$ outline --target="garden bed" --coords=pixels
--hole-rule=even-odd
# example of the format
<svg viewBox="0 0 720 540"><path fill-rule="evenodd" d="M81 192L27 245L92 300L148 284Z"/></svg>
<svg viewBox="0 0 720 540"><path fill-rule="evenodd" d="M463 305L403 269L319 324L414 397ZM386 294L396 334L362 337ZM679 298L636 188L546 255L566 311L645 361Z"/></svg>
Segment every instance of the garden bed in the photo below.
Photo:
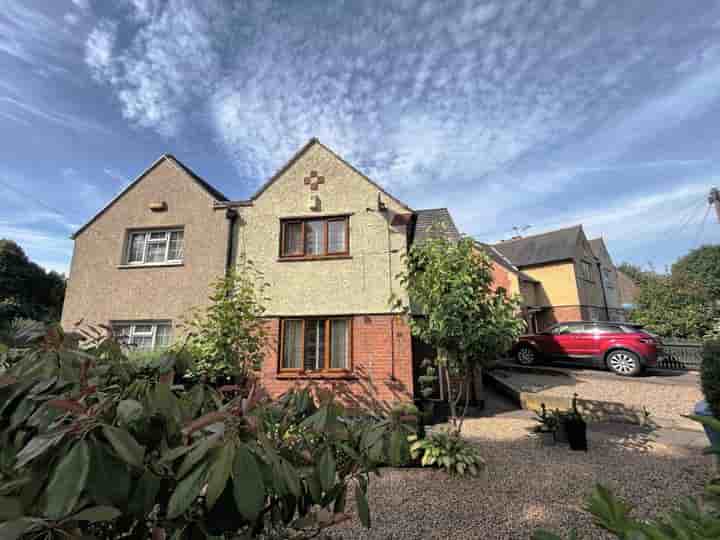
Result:
<svg viewBox="0 0 720 540"><path fill-rule="evenodd" d="M483 418L467 420L464 432L476 442L488 463L485 471L480 477L456 479L436 470L411 470L383 469L381 478L372 478L369 500L374 524L370 530L363 529L356 517L330 530L327 539L477 539L527 539L537 527L566 532L572 527L578 527L579 538L613 538L593 526L590 517L582 508L595 482L602 482L620 496L639 505L635 515L648 517L672 508L680 498L700 493L712 467L712 458L701 454L700 449L653 442L640 427L628 426L615 432L590 431L590 449L588 453L570 451L567 446L541 447L527 435L534 422L526 418Z"/></svg>

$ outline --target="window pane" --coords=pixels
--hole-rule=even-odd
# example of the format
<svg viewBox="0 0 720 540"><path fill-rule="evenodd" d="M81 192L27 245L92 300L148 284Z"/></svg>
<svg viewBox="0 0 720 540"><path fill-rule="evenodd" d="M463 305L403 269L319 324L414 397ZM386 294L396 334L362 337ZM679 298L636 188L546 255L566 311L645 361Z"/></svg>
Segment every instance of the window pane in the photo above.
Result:
<svg viewBox="0 0 720 540"><path fill-rule="evenodd" d="M164 348L168 347L171 343L171 324L159 324L157 326L156 333L155 348Z"/></svg>
<svg viewBox="0 0 720 540"><path fill-rule="evenodd" d="M183 251L184 235L183 231L175 231L170 233L170 242L168 252L168 260L174 261L183 259Z"/></svg>
<svg viewBox="0 0 720 540"><path fill-rule="evenodd" d="M334 369L343 369L347 368L348 349L349 342L348 335L348 320L341 320L337 319L331 321L331 354L330 367Z"/></svg>
<svg viewBox="0 0 720 540"><path fill-rule="evenodd" d="M302 254L302 223L284 223L283 244L283 255L295 255Z"/></svg>
<svg viewBox="0 0 720 540"><path fill-rule="evenodd" d="M129 245L128 261L129 263L138 262L142 262L143 260L145 245L145 233L131 234Z"/></svg>
<svg viewBox="0 0 720 540"><path fill-rule="evenodd" d="M166 240L158 241L148 242L147 251L146 262L150 263L163 262L165 261L166 247Z"/></svg>
<svg viewBox="0 0 720 540"><path fill-rule="evenodd" d="M152 336L140 336L134 335L131 339L129 343L134 350L152 350Z"/></svg>
<svg viewBox="0 0 720 540"><path fill-rule="evenodd" d="M147 334L151 335L153 326L150 324L136 324L134 328L134 330L133 334L137 335L138 334Z"/></svg>
<svg viewBox="0 0 720 540"><path fill-rule="evenodd" d="M299 369L301 366L301 341L302 321L298 320L286 320L283 325L284 330L283 341L283 352L282 367L289 369Z"/></svg>
<svg viewBox="0 0 720 540"><path fill-rule="evenodd" d="M346 220L335 220L328 222L328 252L331 253L346 252Z"/></svg>
<svg viewBox="0 0 720 540"><path fill-rule="evenodd" d="M305 255L316 255L324 253L323 238L323 220L314 220L305 222Z"/></svg>
<svg viewBox="0 0 720 540"><path fill-rule="evenodd" d="M325 336L325 320L315 320L306 320L305 325L305 334L304 367L306 371L322 370L324 366Z"/></svg>

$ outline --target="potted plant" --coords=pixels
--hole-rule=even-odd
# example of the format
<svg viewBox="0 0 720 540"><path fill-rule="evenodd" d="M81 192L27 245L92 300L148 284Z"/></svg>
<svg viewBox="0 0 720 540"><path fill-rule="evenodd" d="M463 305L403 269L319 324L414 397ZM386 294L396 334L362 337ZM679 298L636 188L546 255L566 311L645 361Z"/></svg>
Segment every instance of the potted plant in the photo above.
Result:
<svg viewBox="0 0 720 540"><path fill-rule="evenodd" d="M534 432L538 435L543 446L555 445L556 439L556 434L558 430L558 420L556 415L552 414L548 414L545 404L542 402L540 413L536 415L536 420L538 421L538 425L534 427Z"/></svg>
<svg viewBox="0 0 720 540"><path fill-rule="evenodd" d="M577 408L577 398L578 394L574 393L572 401L572 409L564 414L564 419L565 427L567 431L567 437L571 450L578 450L587 451L587 425Z"/></svg>
<svg viewBox="0 0 720 540"><path fill-rule="evenodd" d="M432 397L435 392L435 385L440 382L437 374L437 370L431 359L424 359L421 366L426 372L418 378L420 389L421 397L417 402L418 409L421 411L424 423L430 425L447 422L449 417L450 408L448 402L443 399L443 393L441 390L441 399L433 399Z"/></svg>

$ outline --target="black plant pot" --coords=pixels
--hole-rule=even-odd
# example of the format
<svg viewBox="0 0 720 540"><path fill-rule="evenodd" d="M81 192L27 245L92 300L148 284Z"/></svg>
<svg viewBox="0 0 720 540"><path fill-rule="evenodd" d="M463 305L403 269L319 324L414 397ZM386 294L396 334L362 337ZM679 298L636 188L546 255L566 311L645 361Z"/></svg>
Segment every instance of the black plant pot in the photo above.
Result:
<svg viewBox="0 0 720 540"><path fill-rule="evenodd" d="M447 422L449 417L449 404L445 401L434 399L421 399L416 403L423 415L425 425L432 425Z"/></svg>
<svg viewBox="0 0 720 540"><path fill-rule="evenodd" d="M565 424L566 425L568 441L571 449L578 451L587 451L588 447L587 442L587 426L585 421L581 419L568 420Z"/></svg>

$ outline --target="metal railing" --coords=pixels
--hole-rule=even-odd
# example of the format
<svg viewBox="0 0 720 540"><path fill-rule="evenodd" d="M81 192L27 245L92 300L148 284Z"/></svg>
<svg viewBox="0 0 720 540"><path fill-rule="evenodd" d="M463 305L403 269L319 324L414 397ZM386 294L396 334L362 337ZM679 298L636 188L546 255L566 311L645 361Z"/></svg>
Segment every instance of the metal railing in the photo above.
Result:
<svg viewBox="0 0 720 540"><path fill-rule="evenodd" d="M660 359L657 367L663 369L689 370L696 371L700 369L702 361L702 356L703 344L698 341L683 340L675 338L667 338L663 340L664 357Z"/></svg>

